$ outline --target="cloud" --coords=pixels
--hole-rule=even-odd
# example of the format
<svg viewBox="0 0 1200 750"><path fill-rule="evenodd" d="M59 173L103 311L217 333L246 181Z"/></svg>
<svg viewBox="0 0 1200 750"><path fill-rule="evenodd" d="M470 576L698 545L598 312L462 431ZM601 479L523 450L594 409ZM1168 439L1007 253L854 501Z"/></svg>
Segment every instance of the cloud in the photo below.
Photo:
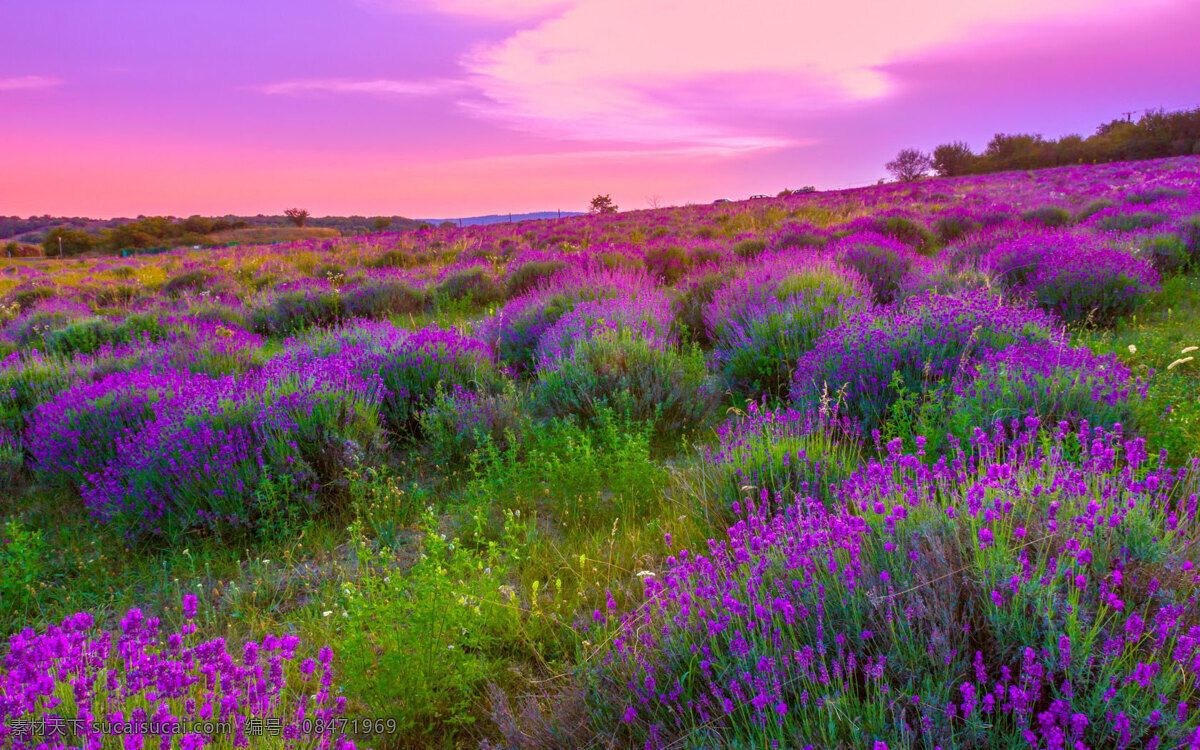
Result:
<svg viewBox="0 0 1200 750"><path fill-rule="evenodd" d="M60 78L36 75L27 75L27 76L0 78L0 91L26 90L47 88L60 85L64 82Z"/></svg>
<svg viewBox="0 0 1200 750"><path fill-rule="evenodd" d="M840 0L834 3L787 0L573 0L555 11L550 3L530 3L547 8L548 16L498 42L480 45L463 59L469 81L483 96L462 104L469 112L519 129L564 138L648 144L718 145L726 143L777 145L788 140L778 129L785 115L877 101L897 92L888 64L957 42L1051 21L1139 12L1170 0L1014 0L910 0L903 2ZM455 0L456 13L477 5L476 13L486 16L494 3Z"/></svg>
<svg viewBox="0 0 1200 750"><path fill-rule="evenodd" d="M360 5L396 12L417 13L430 11L490 21L519 21L540 18L564 9L571 4L571 0L358 0Z"/></svg>
<svg viewBox="0 0 1200 750"><path fill-rule="evenodd" d="M462 88L462 82L447 80L410 81L386 79L372 79L362 80L338 78L308 79L277 82L260 87L258 90L267 95L299 96L328 94L341 95L410 96L430 96L454 92Z"/></svg>

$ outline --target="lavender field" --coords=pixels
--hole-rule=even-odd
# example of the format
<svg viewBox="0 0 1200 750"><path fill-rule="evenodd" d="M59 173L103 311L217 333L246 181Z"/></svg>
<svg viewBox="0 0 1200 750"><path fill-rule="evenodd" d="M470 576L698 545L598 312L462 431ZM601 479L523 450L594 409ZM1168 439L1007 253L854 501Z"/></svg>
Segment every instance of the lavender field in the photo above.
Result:
<svg viewBox="0 0 1200 750"><path fill-rule="evenodd" d="M0 277L0 746L13 748L442 747L541 748L1200 748L1200 157L1187 157L938 179L729 203L129 257L7 260ZM124 738L95 728L102 722L140 727Z"/></svg>

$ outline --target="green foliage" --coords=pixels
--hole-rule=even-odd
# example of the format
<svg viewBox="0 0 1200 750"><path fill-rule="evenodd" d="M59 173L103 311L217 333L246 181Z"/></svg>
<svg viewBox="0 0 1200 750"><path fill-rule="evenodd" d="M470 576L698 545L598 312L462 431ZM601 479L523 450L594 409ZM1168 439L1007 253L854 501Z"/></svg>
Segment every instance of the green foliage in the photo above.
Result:
<svg viewBox="0 0 1200 750"><path fill-rule="evenodd" d="M519 442L528 425L529 419L515 385L510 382L498 393L477 393L461 388L448 389L440 383L431 404L418 416L426 449L433 463L440 466L462 465L472 454L486 446L494 446L502 451Z"/></svg>
<svg viewBox="0 0 1200 750"><path fill-rule="evenodd" d="M510 299L518 296L532 289L545 280L550 278L566 267L566 263L562 261L533 261L522 264L511 272L505 284L505 296Z"/></svg>
<svg viewBox="0 0 1200 750"><path fill-rule="evenodd" d="M960 141L947 144L937 146L932 153L932 166L939 176L948 177L960 176L970 173L974 167L975 157L967 143Z"/></svg>
<svg viewBox="0 0 1200 750"><path fill-rule="evenodd" d="M1072 222L1072 216L1068 210L1060 206L1048 205L1026 211L1021 215L1025 221L1041 224L1045 226L1055 228L1067 226Z"/></svg>
<svg viewBox="0 0 1200 750"><path fill-rule="evenodd" d="M365 261L364 265L369 268L413 268L427 264L434 259L435 254L431 252L406 250L402 249L392 249Z"/></svg>
<svg viewBox="0 0 1200 750"><path fill-rule="evenodd" d="M355 317L379 319L394 315L414 315L424 310L426 299L423 292L399 281L386 281L358 286L346 294L346 305L349 315Z"/></svg>
<svg viewBox="0 0 1200 750"><path fill-rule="evenodd" d="M1106 231L1126 233L1155 227L1166 222L1168 218L1164 215L1148 212L1137 212L1133 213L1116 213L1102 217L1097 223L1097 228Z"/></svg>
<svg viewBox="0 0 1200 750"><path fill-rule="evenodd" d="M762 254L767 248L767 244L766 240L755 238L749 238L740 241L735 244L733 248L734 255L745 261L750 261Z"/></svg>
<svg viewBox="0 0 1200 750"><path fill-rule="evenodd" d="M340 653L345 669L344 688L375 711L397 719L401 736L429 741L453 728L461 729L476 722L479 697L487 681L495 679L501 656L511 647L509 635L520 632L521 613L511 586L506 585L523 530L520 520L511 514L504 544L493 542L476 551L442 532L437 517L427 510L422 519L417 554L411 565L386 548L374 551L365 538L358 538L358 556L367 573L342 588Z"/></svg>
<svg viewBox="0 0 1200 750"><path fill-rule="evenodd" d="M646 252L643 261L646 267L654 278L665 285L674 285L689 269L691 262L691 256L681 247L673 245L653 249Z"/></svg>
<svg viewBox="0 0 1200 750"><path fill-rule="evenodd" d="M1189 253L1185 237L1178 233L1160 233L1146 240L1142 245L1143 250L1149 257L1155 268L1160 274L1167 276L1188 272L1200 259L1200 254L1193 255Z"/></svg>
<svg viewBox="0 0 1200 750"><path fill-rule="evenodd" d="M703 355L698 348L680 350L651 343L634 332L622 329L577 342L570 355L552 366L540 368L532 396L534 409L541 415L553 418L576 417L586 424L595 425L605 411L613 411L632 420L650 423L656 439L671 441L683 432L704 425L714 412L717 394L710 380Z"/></svg>
<svg viewBox="0 0 1200 750"><path fill-rule="evenodd" d="M504 299L504 290L485 269L477 267L455 272L436 286L434 296L457 302L461 301L475 306L486 307Z"/></svg>
<svg viewBox="0 0 1200 750"><path fill-rule="evenodd" d="M693 279L685 286L677 289L671 304L673 314L672 331L680 341L692 341L704 347L712 346L713 341L705 319L705 313L718 289L730 279L731 272L726 270L717 270Z"/></svg>
<svg viewBox="0 0 1200 750"><path fill-rule="evenodd" d="M194 270L185 272L174 276L164 285L163 289L170 297L178 297L187 293L196 294L205 291L215 291L214 283L218 279L212 272L201 270Z"/></svg>
<svg viewBox="0 0 1200 750"><path fill-rule="evenodd" d="M346 301L340 293L335 291L319 292L292 291L280 294L271 301L250 311L247 322L248 326L254 333L264 336L285 337L315 326L329 327L345 319L348 311Z"/></svg>
<svg viewBox="0 0 1200 750"><path fill-rule="evenodd" d="M17 306L19 312L25 312L42 300L58 297L58 291L55 287L38 285L15 290L6 295L7 300Z"/></svg>
<svg viewBox="0 0 1200 750"><path fill-rule="evenodd" d="M80 255L93 249L97 244L97 239L83 231L69 229L62 227L58 227L49 231L43 240L42 245L46 257L56 257L60 255L68 257Z"/></svg>
<svg viewBox="0 0 1200 750"><path fill-rule="evenodd" d="M9 520L0 532L0 631L6 632L12 627L22 625L26 614L36 601L38 585L43 584L47 566L46 556L47 548L41 531L29 528L17 520Z"/></svg>
<svg viewBox="0 0 1200 750"><path fill-rule="evenodd" d="M62 327L45 332L44 339L47 351L63 354L90 354L107 345L129 344L135 341L152 341L164 339L168 332L158 316L148 313L132 314L120 321L105 318L93 317L73 321Z"/></svg>

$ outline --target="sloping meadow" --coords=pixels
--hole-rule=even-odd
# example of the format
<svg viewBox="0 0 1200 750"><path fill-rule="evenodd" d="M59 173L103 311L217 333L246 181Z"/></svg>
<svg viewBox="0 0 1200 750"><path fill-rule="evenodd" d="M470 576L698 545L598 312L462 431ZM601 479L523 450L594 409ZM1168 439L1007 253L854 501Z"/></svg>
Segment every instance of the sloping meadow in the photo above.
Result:
<svg viewBox="0 0 1200 750"><path fill-rule="evenodd" d="M449 228L138 258L15 262L0 271L0 481L14 489L0 507L0 622L13 637L0 654L0 740L17 747L109 747L98 732L46 733L44 718L156 717L171 747L225 747L232 738L182 729L201 721L284 721L288 747L318 718L326 745L412 746L503 741L507 747L586 746L603 738L646 747L1200 747L1200 628L1195 547L1200 421L1184 394L1200 394L1184 334L1200 300L1200 160L1181 158L930 181L840 192L485 227ZM225 650L236 609L209 588L191 556L238 560L298 556L276 579L321 565L325 577L281 603L239 611L240 667ZM121 570L171 566L182 589L115 572L103 587L86 580L84 563L49 549L55 524L104 548ZM1131 335L1171 344L1149 367ZM179 624L176 634L143 622L142 608ZM172 684L142 678L153 671L178 675Z"/></svg>

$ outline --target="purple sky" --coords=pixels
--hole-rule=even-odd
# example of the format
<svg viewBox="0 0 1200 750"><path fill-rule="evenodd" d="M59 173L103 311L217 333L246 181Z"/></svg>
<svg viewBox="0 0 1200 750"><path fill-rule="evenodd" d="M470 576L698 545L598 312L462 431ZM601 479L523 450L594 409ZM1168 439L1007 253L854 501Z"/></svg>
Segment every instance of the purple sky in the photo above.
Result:
<svg viewBox="0 0 1200 750"><path fill-rule="evenodd" d="M592 195L608 192L623 209L740 197L808 184L829 188L874 182L897 149L963 139L979 150L995 132L1081 133L1133 109L1200 107L1200 3L1195 0L740 0L310 0L302 4L277 0L110 0L7 3L0 57L0 214L90 215L276 213L295 204L317 213L436 217L539 210L583 210Z"/></svg>

